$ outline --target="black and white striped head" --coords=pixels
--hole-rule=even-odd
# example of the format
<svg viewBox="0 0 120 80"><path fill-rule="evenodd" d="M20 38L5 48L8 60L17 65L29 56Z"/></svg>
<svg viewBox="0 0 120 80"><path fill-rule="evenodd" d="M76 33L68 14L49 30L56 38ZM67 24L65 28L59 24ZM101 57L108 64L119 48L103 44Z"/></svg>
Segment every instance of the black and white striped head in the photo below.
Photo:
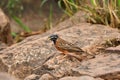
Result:
<svg viewBox="0 0 120 80"><path fill-rule="evenodd" d="M53 34L48 37L48 38L55 43L56 43L56 39L57 40L59 36L57 34Z"/></svg>

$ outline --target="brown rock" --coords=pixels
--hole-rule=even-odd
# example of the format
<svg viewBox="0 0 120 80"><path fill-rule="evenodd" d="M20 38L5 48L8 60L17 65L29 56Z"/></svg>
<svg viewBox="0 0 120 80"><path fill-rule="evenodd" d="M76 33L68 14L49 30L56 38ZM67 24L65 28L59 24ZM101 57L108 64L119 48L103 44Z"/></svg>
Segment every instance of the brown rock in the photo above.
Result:
<svg viewBox="0 0 120 80"><path fill-rule="evenodd" d="M38 80L40 76L35 74L32 74L28 76L23 80Z"/></svg>
<svg viewBox="0 0 120 80"><path fill-rule="evenodd" d="M86 14L86 12L80 11L76 13L75 12L74 16L70 17L70 18L65 20L59 24L58 23L57 27L52 28L51 30L47 32L48 35L52 33L57 32L62 30L67 29L74 26L78 26L79 23L83 23L86 24L86 18L85 20Z"/></svg>
<svg viewBox="0 0 120 80"><path fill-rule="evenodd" d="M80 77L65 77L58 80L99 80L89 76L80 76ZM99 79L100 80L100 79ZM101 80L102 80L102 79Z"/></svg>
<svg viewBox="0 0 120 80"><path fill-rule="evenodd" d="M9 74L5 73L0 73L0 80L19 80Z"/></svg>
<svg viewBox="0 0 120 80"><path fill-rule="evenodd" d="M13 42L11 34L10 22L7 16L3 13L2 9L0 9L0 40L5 43L9 45L13 44Z"/></svg>
<svg viewBox="0 0 120 80"><path fill-rule="evenodd" d="M73 72L77 73L75 74L84 75L82 74L89 75L95 77L100 77L105 78L105 76L107 76L111 74L117 74L113 76L111 76L111 78L116 79L120 79L119 77L115 77L119 75L120 71L120 55L118 54L113 54L109 53L107 54L103 54L96 56L96 58L86 61L81 62L78 67L73 69ZM109 76L108 80L110 78Z"/></svg>
<svg viewBox="0 0 120 80"><path fill-rule="evenodd" d="M27 76L31 75L33 70L33 68L28 64L30 63L24 62L20 63L17 63L13 65L9 68L8 72L13 75L20 79L23 79Z"/></svg>
<svg viewBox="0 0 120 80"><path fill-rule="evenodd" d="M1 59L0 60L0 72L8 72L8 69L9 67L3 63Z"/></svg>
<svg viewBox="0 0 120 80"><path fill-rule="evenodd" d="M106 49L106 52L115 53L120 53L120 45L115 47L110 47Z"/></svg>
<svg viewBox="0 0 120 80"><path fill-rule="evenodd" d="M79 23L75 25L69 25L65 24L68 22L65 22L64 30L60 31L58 30L61 30L63 26L62 25L60 29L60 24L59 25L59 29L56 30L59 32L53 32L55 31L53 28L53 30L41 35L38 35L29 37L23 41L5 49L1 51L0 51L2 62L8 66L11 65L11 69L10 72L16 76L22 78L24 78L29 75L35 73L40 74L40 76L46 73L50 73L53 76L59 78L70 75L76 75L73 71L72 73L72 69L80 65L80 63L77 59L69 57L65 57L58 52L53 45L53 43L52 42L47 40L48 35L49 37L48 33L56 33L60 35L64 40L68 40L67 41L77 45L85 50L87 50L92 53L96 53L97 50L99 50L99 48L103 47L102 44L106 42L106 40L113 38L120 38L120 34L117 29L109 28L105 26L101 25L92 25L88 23ZM95 72L93 69L94 75L96 71L97 73L97 68ZM28 64L24 66L24 62ZM19 65L18 67L14 66L18 64ZM84 66L83 68L82 66L83 71L85 70ZM104 58L100 58L103 60L104 60ZM112 62L113 66L115 65ZM98 64L98 68L100 67ZM117 67L115 70L118 69ZM69 28L66 27L68 26ZM119 60L118 57L117 59ZM101 65L100 62L99 64ZM110 67L105 67L108 68ZM25 73L24 71L25 68ZM22 77L20 76L23 75ZM79 72L79 69L78 70ZM104 72L105 74L105 71Z"/></svg>
<svg viewBox="0 0 120 80"><path fill-rule="evenodd" d="M75 58L67 56L65 58L65 55L57 55L47 61L44 65L45 69L46 69L51 72L52 75L58 78L63 77L65 75L71 75L69 74L73 75L71 73L71 69L79 64L77 63L80 63L79 60L78 60Z"/></svg>
<svg viewBox="0 0 120 80"><path fill-rule="evenodd" d="M8 46L6 44L0 41L0 51L6 48Z"/></svg>
<svg viewBox="0 0 120 80"><path fill-rule="evenodd" d="M47 74L43 74L39 80L54 80L54 79L51 75Z"/></svg>

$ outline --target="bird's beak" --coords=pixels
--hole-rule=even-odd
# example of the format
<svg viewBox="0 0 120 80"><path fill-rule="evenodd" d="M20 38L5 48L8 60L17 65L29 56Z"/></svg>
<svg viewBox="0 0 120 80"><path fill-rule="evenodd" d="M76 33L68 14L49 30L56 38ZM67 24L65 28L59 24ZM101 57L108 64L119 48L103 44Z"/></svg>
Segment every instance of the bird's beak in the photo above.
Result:
<svg viewBox="0 0 120 80"><path fill-rule="evenodd" d="M50 37L48 37L47 40L50 40Z"/></svg>

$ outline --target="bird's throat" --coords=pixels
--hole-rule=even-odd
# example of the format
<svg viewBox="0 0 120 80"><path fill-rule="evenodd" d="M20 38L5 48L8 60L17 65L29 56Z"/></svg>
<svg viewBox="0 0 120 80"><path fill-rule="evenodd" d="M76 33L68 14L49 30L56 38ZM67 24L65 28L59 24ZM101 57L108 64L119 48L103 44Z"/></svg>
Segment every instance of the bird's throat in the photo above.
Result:
<svg viewBox="0 0 120 80"><path fill-rule="evenodd" d="M56 40L53 40L53 43L56 44Z"/></svg>

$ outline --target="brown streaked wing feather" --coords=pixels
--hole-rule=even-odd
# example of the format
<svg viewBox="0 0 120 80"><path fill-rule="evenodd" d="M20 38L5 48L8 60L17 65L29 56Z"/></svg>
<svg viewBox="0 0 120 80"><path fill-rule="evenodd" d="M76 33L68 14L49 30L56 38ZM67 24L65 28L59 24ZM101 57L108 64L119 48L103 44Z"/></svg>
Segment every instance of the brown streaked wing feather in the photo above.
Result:
<svg viewBox="0 0 120 80"><path fill-rule="evenodd" d="M75 45L64 40L60 38L58 38L56 44L58 48L66 51L73 52L85 52L83 50Z"/></svg>

